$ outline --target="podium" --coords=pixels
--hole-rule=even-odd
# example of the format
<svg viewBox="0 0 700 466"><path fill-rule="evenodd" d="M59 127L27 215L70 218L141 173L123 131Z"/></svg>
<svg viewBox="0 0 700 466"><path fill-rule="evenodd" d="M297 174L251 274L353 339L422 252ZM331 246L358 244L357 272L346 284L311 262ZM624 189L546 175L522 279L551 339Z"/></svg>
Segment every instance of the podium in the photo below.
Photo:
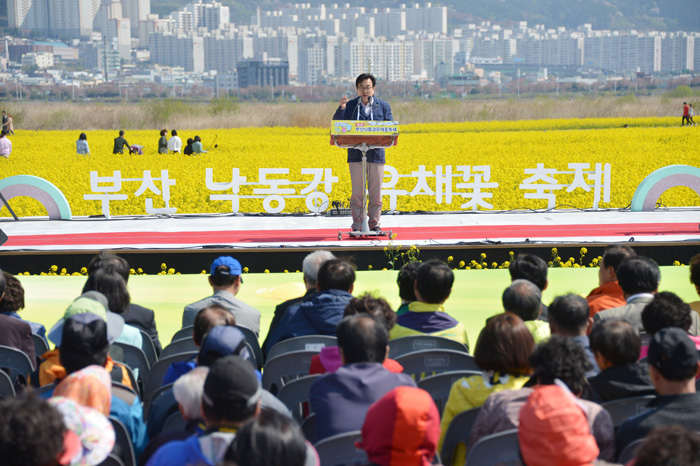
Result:
<svg viewBox="0 0 700 466"><path fill-rule="evenodd" d="M359 121L335 120L331 122L330 144L343 149L356 149L362 152L363 194L361 213L363 220L361 230L348 232L348 236L352 238L358 237L391 236L392 232L376 232L369 229L368 221L367 194L367 152L373 149L395 147L398 141L399 129L398 123L393 121ZM343 231L338 231L338 239L342 240Z"/></svg>

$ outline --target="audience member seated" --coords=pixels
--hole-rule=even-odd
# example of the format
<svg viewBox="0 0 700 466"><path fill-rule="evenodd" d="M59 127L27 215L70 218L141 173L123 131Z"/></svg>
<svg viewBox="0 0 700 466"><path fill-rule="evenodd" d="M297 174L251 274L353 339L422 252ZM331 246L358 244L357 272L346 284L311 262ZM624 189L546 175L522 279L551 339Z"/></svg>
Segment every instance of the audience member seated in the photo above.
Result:
<svg viewBox="0 0 700 466"><path fill-rule="evenodd" d="M403 315L409 311L409 304L417 300L415 294L415 283L421 262L409 262L402 266L397 276L397 283L399 290L399 296L401 300L401 304L395 313L398 315Z"/></svg>
<svg viewBox="0 0 700 466"><path fill-rule="evenodd" d="M68 374L62 364L60 357L64 325L65 321L73 316L83 313L89 313L97 315L106 323L108 343L111 345L121 333L124 326L123 318L117 314L107 311L107 297L96 291L90 291L77 298L66 310L63 316L51 329L48 334L48 338L56 345L56 349L46 352L42 357L43 361L38 370L33 373L30 380L33 386L37 387L47 385L62 379ZM114 362L108 355L103 365L110 374L113 380L132 388L130 377L125 367L120 363Z"/></svg>
<svg viewBox="0 0 700 466"><path fill-rule="evenodd" d="M329 260L335 259L334 255L328 251L324 250L317 250L307 255L304 259L302 265L303 277L306 293L302 296L288 300L276 306L272 320L265 340L262 346L267 346L270 336L288 309L293 306L299 304L305 299L317 292L317 282L318 272L323 263Z"/></svg>
<svg viewBox="0 0 700 466"><path fill-rule="evenodd" d="M292 419L273 411L262 410L259 416L244 424L240 429L226 452L224 465L269 466L304 466L307 462L307 452L314 452L313 448L308 447L302 432ZM319 464L318 460L314 458L312 464Z"/></svg>
<svg viewBox="0 0 700 466"><path fill-rule="evenodd" d="M105 416L109 416L111 408L112 397L111 390L111 377L104 367L99 365L90 365L69 375L60 382L53 391L52 397L62 397L70 399L81 405L95 410L101 413Z"/></svg>
<svg viewBox="0 0 700 466"><path fill-rule="evenodd" d="M107 308L109 312L122 316L129 309L130 303L130 296L128 292L126 283L122 277L114 270L110 268L103 268L95 270L91 275L89 275L83 288L82 293L86 293L90 291L95 291L104 295L107 299L108 303ZM121 332L117 337L116 341L134 346L142 349L143 337L138 328L124 323Z"/></svg>
<svg viewBox="0 0 700 466"><path fill-rule="evenodd" d="M206 430L203 435L193 435L184 440L170 442L160 447L147 463L148 466L185 466L193 464L216 465L222 460L229 445L236 435L236 431L248 420L257 416L260 411L260 402L262 394L262 387L251 364L237 356L226 356L218 360L212 365L204 383L201 408Z"/></svg>
<svg viewBox="0 0 700 466"><path fill-rule="evenodd" d="M667 328L656 332L649 345L648 360L650 377L658 395L649 405L650 410L629 419L621 425L616 440L618 454L632 441L644 437L655 427L677 424L692 431L700 431L700 395L696 392L695 379L700 371L697 349L684 330L677 328Z"/></svg>
<svg viewBox="0 0 700 466"><path fill-rule="evenodd" d="M359 314L371 314L385 325L388 333L395 324L397 317L395 312L391 308L388 302L382 298L373 298L371 294L367 293L358 298L351 299L344 311L344 317ZM342 362L339 347L335 346L321 348L320 354L312 357L309 372L310 375L321 374L328 372L334 372L342 366ZM403 372L403 367L396 361L387 357L383 362L383 366L390 372L399 373Z"/></svg>
<svg viewBox="0 0 700 466"><path fill-rule="evenodd" d="M26 396L11 397L0 400L0 457L4 466L67 466L72 464L73 453L77 453L79 440L75 433L68 431L64 422L61 412L46 401L30 394Z"/></svg>
<svg viewBox="0 0 700 466"><path fill-rule="evenodd" d="M672 292L660 292L654 296L653 300L643 309L641 317L644 330L651 337L661 329L672 327L676 327L688 332L692 324L692 315L696 313L691 310L689 305ZM648 353L648 344L641 348L639 358L646 358ZM700 351L700 337L690 335L689 337L695 344Z"/></svg>
<svg viewBox="0 0 700 466"><path fill-rule="evenodd" d="M591 317L600 311L617 307L624 306L626 303L623 292L619 284L616 272L618 267L625 258L636 256L636 252L628 246L622 245L613 245L607 247L599 263L598 274L599 286L591 291L586 298L588 303Z"/></svg>
<svg viewBox="0 0 700 466"><path fill-rule="evenodd" d="M5 286L4 295L0 300L0 314L21 320L29 324L32 333L40 336L45 339L46 337L46 330L43 324L23 320L19 313L25 307L24 290L20 281L13 275L4 272L0 272L3 276L5 281Z"/></svg>
<svg viewBox="0 0 700 466"><path fill-rule="evenodd" d="M582 466L611 464L598 461L599 449L584 413L571 393L564 388L555 385L537 386L520 411L520 423L518 429L518 438L521 456L524 466Z"/></svg>
<svg viewBox="0 0 700 466"><path fill-rule="evenodd" d="M536 285L540 291L540 295L548 286L548 267L547 262L537 256L529 254L519 254L509 265L509 272L511 277L511 281L522 279L527 280ZM548 307L543 303L540 304L541 309L538 315L540 320L548 321Z"/></svg>
<svg viewBox="0 0 700 466"><path fill-rule="evenodd" d="M589 337L587 336L591 329L593 321L589 314L589 308L586 300L579 295L571 294L556 297L549 307L549 325L551 334L569 338L584 348L585 353L593 368L585 375L590 378L595 375L600 371L590 347Z"/></svg>
<svg viewBox="0 0 700 466"><path fill-rule="evenodd" d="M36 361L34 345L31 335L32 329L28 323L11 316L0 314L0 345L6 346L17 349L25 353L30 359L33 369L36 365ZM0 269L0 303L4 302L4 298L6 291L6 283L4 274Z"/></svg>
<svg viewBox="0 0 700 466"><path fill-rule="evenodd" d="M128 309L121 314L127 324L133 326L147 333L150 337L154 345L157 354L159 355L162 349L157 330L154 311L130 301ZM130 268L128 262L123 258L106 251L102 251L91 260L87 268L88 275L92 275L98 269L105 268L113 270L122 277L127 285L130 275Z"/></svg>
<svg viewBox="0 0 700 466"><path fill-rule="evenodd" d="M482 406L490 394L503 390L520 389L528 381L531 371L529 360L535 345L532 335L519 317L511 313L504 313L489 318L486 325L481 331L476 344L474 355L477 366L483 371L482 375L476 375L459 379L452 385L442 418L441 427L442 433L438 447L440 450L450 423L455 416L464 411ZM453 456L453 464L465 464L465 448L461 443Z"/></svg>
<svg viewBox="0 0 700 466"><path fill-rule="evenodd" d="M267 339L267 345L262 348L265 356L275 344L284 340L296 337L310 335L334 335L336 326L342 318L345 307L352 298L352 294L355 278L355 271L352 265L342 260L335 259L325 261L318 272L317 283L318 293L313 294L306 298L299 304L289 308L272 333Z"/></svg>
<svg viewBox="0 0 700 466"><path fill-rule="evenodd" d="M689 266L690 270L690 281L694 286L697 293L700 297L700 253L691 258ZM691 309L695 312L700 314L700 301L694 301L690 303Z"/></svg>
<svg viewBox="0 0 700 466"><path fill-rule="evenodd" d="M648 374L648 367L646 362L642 364L638 363L638 358L641 342L639 334L633 326L625 321L606 320L598 323L593 327L589 337L595 359L601 371L595 376L588 379L592 392L588 397L597 402L605 402L625 398L648 395L652 395L656 393Z"/></svg>
<svg viewBox="0 0 700 466"><path fill-rule="evenodd" d="M684 428L678 425L670 425L652 429L643 442L637 449L633 462L633 466L700 466L700 434Z"/></svg>
<svg viewBox="0 0 700 466"><path fill-rule="evenodd" d="M205 427L201 418L201 409L203 388L209 367L197 367L180 377L173 385L173 395L183 419L188 423L183 431L162 432L152 437L141 456L139 460L139 465L144 466L158 449L167 443L177 440L183 440L193 435L202 435L205 431Z"/></svg>
<svg viewBox="0 0 700 466"><path fill-rule="evenodd" d="M530 358L530 362L534 372L526 387L516 390L505 390L492 394L483 405L472 429L469 441L469 449L482 438L488 435L519 427L521 409L536 386L553 385L559 380L564 383L573 394L580 398L587 388L586 373L591 367L582 347L568 338L563 338L555 335L545 342L538 345ZM577 400L586 417L591 431L599 448L601 459L613 460L615 452L613 423L609 414L598 404L584 400Z"/></svg>
<svg viewBox="0 0 700 466"><path fill-rule="evenodd" d="M546 321L539 319L540 313L542 309L541 296L541 292L539 288L529 280L521 279L517 279L512 282L510 286L504 290L502 297L502 303L505 311L513 313L517 315L522 319L534 338L535 343L539 343L546 340L550 335L550 331L549 326Z"/></svg>
<svg viewBox="0 0 700 466"><path fill-rule="evenodd" d="M397 387L385 395L370 407L362 427L362 440L358 447L366 451L368 459L373 465L384 466L407 465L431 465L437 449L437 444L440 434L440 415L434 402L429 393L418 388L408 387Z"/></svg>
<svg viewBox="0 0 700 466"><path fill-rule="evenodd" d="M193 335L193 342L196 348L200 348L203 338L211 329L217 326L228 326L235 327L236 323L234 315L225 308L217 304L213 304L198 312L194 320ZM196 356L189 360L173 363L167 370L163 380L162 385L173 383L181 376L187 373L197 366Z"/></svg>
<svg viewBox="0 0 700 466"><path fill-rule="evenodd" d="M390 339L416 335L428 335L448 338L462 343L469 347L467 334L464 325L445 312L444 304L450 296L454 280L454 275L450 267L440 261L433 260L422 263L419 267L414 285L415 301L408 304L409 311L398 317L397 324L391 329Z"/></svg>
<svg viewBox="0 0 700 466"><path fill-rule="evenodd" d="M594 315L594 322L607 319L618 320L625 320L637 328L640 332L644 330L641 317L642 311L653 299L658 289L660 278L660 271L657 264L651 259L640 256L633 256L624 260L617 269L618 282L623 291L627 304L623 306L602 311ZM697 313L692 313L692 321L689 333L696 335L700 335L700 323Z"/></svg>
<svg viewBox="0 0 700 466"><path fill-rule="evenodd" d="M183 313L182 327L193 325L195 317L199 311L216 303L228 310L235 316L237 325L248 328L258 335L260 330L260 311L242 301L236 297L242 285L243 281L241 276L242 272L241 264L235 259L229 256L222 256L213 261L208 279L210 285L214 291L213 295L186 306Z"/></svg>
<svg viewBox="0 0 700 466"><path fill-rule="evenodd" d="M382 365L388 351L388 336L384 325L371 315L359 314L344 318L337 327L337 335L343 366L333 373L326 374L314 382L310 390L310 400L311 406L316 415L317 430L316 441L335 435L361 429L368 407L391 390L399 386L415 386L415 382L406 374L395 374L386 370Z"/></svg>

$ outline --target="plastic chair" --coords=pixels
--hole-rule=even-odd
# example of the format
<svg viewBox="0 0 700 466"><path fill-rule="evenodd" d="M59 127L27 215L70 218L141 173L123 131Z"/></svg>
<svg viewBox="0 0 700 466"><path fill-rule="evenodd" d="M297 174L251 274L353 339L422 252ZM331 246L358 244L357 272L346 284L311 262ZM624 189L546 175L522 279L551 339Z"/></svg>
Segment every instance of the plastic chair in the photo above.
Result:
<svg viewBox="0 0 700 466"><path fill-rule="evenodd" d="M636 456L637 451L642 443L644 442L645 438L641 438L634 441L625 446L620 455L618 459L617 463L625 465Z"/></svg>
<svg viewBox="0 0 700 466"><path fill-rule="evenodd" d="M248 343L252 349L252 353L255 360L255 364L258 369L262 369L264 361L262 351L259 343L258 338L253 331L245 327L237 326L237 327L244 335Z"/></svg>
<svg viewBox="0 0 700 466"><path fill-rule="evenodd" d="M181 412L178 410L170 415L166 420L160 432L184 432L187 426L187 422L182 416Z"/></svg>
<svg viewBox="0 0 700 466"><path fill-rule="evenodd" d="M191 336L189 337L183 338L172 342L166 347L163 350L160 357L165 358L178 353L198 351L198 348L195 346L194 341Z"/></svg>
<svg viewBox="0 0 700 466"><path fill-rule="evenodd" d="M143 391L143 396L144 404L148 404L151 396L162 384L163 378L170 366L174 363L188 360L193 358L198 354L195 352L186 352L173 355L166 358L160 358L151 369Z"/></svg>
<svg viewBox="0 0 700 466"><path fill-rule="evenodd" d="M471 448L467 456L465 466L474 466L497 465L501 466L510 465L521 465L519 449L518 434L518 429L513 429L484 437Z"/></svg>
<svg viewBox="0 0 700 466"><path fill-rule="evenodd" d="M144 415L144 420L146 421L149 438L153 438L162 431L164 425L168 417L179 410L177 401L175 399L173 391L173 383L160 388L154 392L149 404L147 414ZM146 407L143 408L145 413Z"/></svg>
<svg viewBox="0 0 700 466"><path fill-rule="evenodd" d="M192 338L194 326L190 325L182 328L175 333L172 338L171 341L172 342L185 338Z"/></svg>
<svg viewBox="0 0 700 466"><path fill-rule="evenodd" d="M12 369L10 375L13 380L14 376L20 374L26 378L33 370L32 363L28 356L23 352L17 349L11 347L0 345L0 368Z"/></svg>
<svg viewBox="0 0 700 466"><path fill-rule="evenodd" d="M277 395L277 397L290 411L295 421L300 425L304 419L304 413L303 404L309 401L309 394L311 386L322 374L316 374L314 375L306 376L289 382L282 387ZM309 404L309 410L311 409Z"/></svg>
<svg viewBox="0 0 700 466"><path fill-rule="evenodd" d="M452 386L455 382L463 377L468 377L474 375L480 375L482 371L466 371L454 371L446 372L421 379L417 382L418 388L425 390L429 393L437 405L440 415L443 413L445 404L448 398Z"/></svg>
<svg viewBox="0 0 700 466"><path fill-rule="evenodd" d="M35 352L35 357L40 358L45 352L49 351L49 346L47 341L41 336L37 334L32 334L32 339L34 344Z"/></svg>
<svg viewBox="0 0 700 466"><path fill-rule="evenodd" d="M355 431L333 436L322 440L314 445L320 459L320 463L324 466L339 466L358 463L363 464L368 464L367 456L365 451L355 447L355 442L361 439L361 431Z"/></svg>
<svg viewBox="0 0 700 466"><path fill-rule="evenodd" d="M262 374L262 379L263 387L276 395L286 383L292 380L308 375L312 357L318 353L314 351L295 351L278 356L268 360Z"/></svg>
<svg viewBox="0 0 700 466"><path fill-rule="evenodd" d="M136 377L139 391L142 391L143 385L143 381L147 380L150 372L150 365L146 355L142 349L128 344L118 342L114 342L110 347L110 355L114 361L118 361L130 367Z"/></svg>
<svg viewBox="0 0 700 466"><path fill-rule="evenodd" d="M400 356L411 353L420 351L444 349L464 352L468 354L468 349L466 345L457 341L442 337L426 335L415 335L394 339L389 341L389 353L388 357L395 359Z"/></svg>
<svg viewBox="0 0 700 466"><path fill-rule="evenodd" d="M404 373L412 376L417 380L432 375L445 372L469 370L482 372L476 365L473 356L461 351L447 350L427 350L407 354L397 357L396 361L404 367Z"/></svg>
<svg viewBox="0 0 700 466"><path fill-rule="evenodd" d="M158 356L153 341L148 333L143 330L139 329L142 336L142 346L141 348L146 356L150 367L158 360Z"/></svg>
<svg viewBox="0 0 700 466"><path fill-rule="evenodd" d="M321 335L308 335L284 340L274 345L270 350L267 356L267 361L283 353L303 350L320 352L323 347L330 346L337 346L337 338L333 336Z"/></svg>
<svg viewBox="0 0 700 466"><path fill-rule="evenodd" d="M316 438L316 413L312 413L307 417L305 418L301 425L301 428L305 438L307 441L313 444Z"/></svg>
<svg viewBox="0 0 700 466"><path fill-rule="evenodd" d="M111 453L123 461L124 466L136 466L136 461L134 449L130 437L126 428L123 423L114 417L110 416L109 419L115 431L115 445Z"/></svg>
<svg viewBox="0 0 700 466"><path fill-rule="evenodd" d="M473 426L479 413L481 408L477 407L460 413L455 416L450 423L445 434L441 451L440 456L445 465L451 465L453 456L458 444L462 443L466 447Z"/></svg>
<svg viewBox="0 0 700 466"><path fill-rule="evenodd" d="M650 401L657 397L654 395L647 395L645 396L628 398L602 403L603 408L610 414L613 424L615 428L619 427L622 423L631 417L652 409L647 406Z"/></svg>
<svg viewBox="0 0 700 466"><path fill-rule="evenodd" d="M15 394L14 386L11 379L9 375L4 372L5 371L0 370L0 399L4 399L14 397L16 393Z"/></svg>
<svg viewBox="0 0 700 466"><path fill-rule="evenodd" d="M119 458L116 456L112 454L110 454L103 462L98 465L99 466L125 466L123 461Z"/></svg>

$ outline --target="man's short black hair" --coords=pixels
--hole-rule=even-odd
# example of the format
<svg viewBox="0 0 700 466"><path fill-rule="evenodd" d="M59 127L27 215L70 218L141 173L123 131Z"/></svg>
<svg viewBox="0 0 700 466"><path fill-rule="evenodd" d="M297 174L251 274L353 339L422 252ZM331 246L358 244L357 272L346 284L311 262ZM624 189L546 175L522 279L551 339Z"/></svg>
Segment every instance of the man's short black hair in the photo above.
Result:
<svg viewBox="0 0 700 466"><path fill-rule="evenodd" d="M533 376L538 384L549 385L554 384L555 379L561 379L575 395L579 395L583 392L587 385L586 373L592 369L592 365L586 356L585 349L571 338L561 337L553 334L548 340L537 345L529 360L534 372Z"/></svg>
<svg viewBox="0 0 700 466"><path fill-rule="evenodd" d="M549 307L549 321L555 323L558 328L570 335L578 335L587 328L590 311L589 310L588 302L581 296L574 294L567 294L555 298Z"/></svg>
<svg viewBox="0 0 700 466"><path fill-rule="evenodd" d="M548 267L546 262L541 258L537 256L529 254L519 254L509 265L509 269L511 280L522 279L528 280L535 284L541 291L545 289L547 282Z"/></svg>
<svg viewBox="0 0 700 466"><path fill-rule="evenodd" d="M637 362L641 349L641 341L639 333L637 329L626 321L618 320L602 320L595 324L589 336L591 350L599 353L614 366Z"/></svg>
<svg viewBox="0 0 700 466"><path fill-rule="evenodd" d="M42 466L54 464L64 450L64 434L66 430L62 414L46 401L33 394L29 393L22 396L10 397L0 401L0 457L4 466Z"/></svg>
<svg viewBox="0 0 700 466"><path fill-rule="evenodd" d="M415 287L422 301L431 304L438 304L443 302L449 297L454 281L454 274L451 268L442 262L437 260L431 260L422 263L418 270L415 282Z"/></svg>
<svg viewBox="0 0 700 466"><path fill-rule="evenodd" d="M215 268L216 273L210 276L211 283L215 286L220 287L230 287L239 279L240 275L234 275L227 273L230 271L230 267L226 265L221 265ZM220 273L218 272L228 272L226 273Z"/></svg>
<svg viewBox="0 0 700 466"><path fill-rule="evenodd" d="M417 262L409 262L400 268L397 278L397 284L399 288L399 295L402 300L410 302L416 301L416 298L414 289L415 283L421 263Z"/></svg>
<svg viewBox="0 0 700 466"><path fill-rule="evenodd" d="M539 317L541 310L541 292L537 285L530 281L525 279L517 279L512 282L510 286L504 290L502 297L503 310L517 314L523 321L531 321L535 320Z"/></svg>
<svg viewBox="0 0 700 466"><path fill-rule="evenodd" d="M616 273L619 266L626 258L636 256L636 252L631 247L624 245L611 245L606 248L602 257L605 267L612 267Z"/></svg>
<svg viewBox="0 0 700 466"><path fill-rule="evenodd" d="M697 254L690 259L690 279L691 283L695 285L696 287L700 287L700 254Z"/></svg>
<svg viewBox="0 0 700 466"><path fill-rule="evenodd" d="M24 289L19 280L14 276L6 272L0 271L0 288L4 288L5 295L0 302L0 311L11 312L17 312L24 308L25 304L24 295ZM0 289L0 295L2 295L2 291Z"/></svg>
<svg viewBox="0 0 700 466"><path fill-rule="evenodd" d="M349 292L352 288L355 280L355 269L351 264L343 260L337 259L325 261L318 272L317 283L319 291L335 289Z"/></svg>
<svg viewBox="0 0 700 466"><path fill-rule="evenodd" d="M130 272L130 268L128 263L125 259L110 252L103 250L99 254L92 258L87 268L88 275L92 275L97 270L103 268L111 268L123 278L125 282L128 282Z"/></svg>
<svg viewBox="0 0 700 466"><path fill-rule="evenodd" d="M660 271L656 262L649 258L641 256L633 256L624 260L618 267L616 272L619 284L624 293L629 296L640 293L651 293L657 290L660 279Z"/></svg>
<svg viewBox="0 0 700 466"><path fill-rule="evenodd" d="M125 133L125 131L124 130L120 130L119 132L119 136L123 136Z"/></svg>
<svg viewBox="0 0 700 466"><path fill-rule="evenodd" d="M368 314L357 314L343 318L337 327L336 332L339 346L343 353L346 364L366 362L377 362L382 363L386 357L386 349L388 341L388 333L384 324L373 316Z"/></svg>
<svg viewBox="0 0 700 466"><path fill-rule="evenodd" d="M671 292L665 291L655 295L653 300L643 308L641 316L644 329L648 334L652 335L665 328L672 327L677 327L682 329L688 331L692 323L691 312L690 306L675 294Z"/></svg>
<svg viewBox="0 0 700 466"><path fill-rule="evenodd" d="M371 74L367 73L363 73L358 76L356 80L356 89L363 82L368 79L370 79L372 83L372 87L376 87L376 78Z"/></svg>
<svg viewBox="0 0 700 466"><path fill-rule="evenodd" d="M698 453L700 449L700 435L677 424L672 424L666 426L656 427L649 432L635 453L634 466L680 465L687 466L700 466L700 457Z"/></svg>

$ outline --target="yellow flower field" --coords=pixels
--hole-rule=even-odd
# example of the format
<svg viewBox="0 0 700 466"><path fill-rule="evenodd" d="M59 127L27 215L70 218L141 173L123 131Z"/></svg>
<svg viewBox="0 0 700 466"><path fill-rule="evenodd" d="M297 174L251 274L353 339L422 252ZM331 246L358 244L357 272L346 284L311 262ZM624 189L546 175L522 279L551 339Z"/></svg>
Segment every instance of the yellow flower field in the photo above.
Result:
<svg viewBox="0 0 700 466"><path fill-rule="evenodd" d="M563 208L593 208L598 180L599 208L626 208L638 184L652 171L671 164L700 165L700 129L678 127L677 118L642 118L638 119L584 119L406 125L402 130L398 147L387 150L387 169L385 176L385 209L393 202L399 211L540 209L557 206ZM80 133L20 131L11 138L14 150L9 160L0 157L0 178L24 174L39 176L56 185L67 198L74 216L101 214L101 200L85 200L84 195L115 195L127 198L108 201L111 215L145 215L148 201L154 209L165 207L164 194L169 188L169 207L180 213L230 213L238 201L240 212L308 212L311 205L323 203L322 211L333 201L345 202L351 193L345 151L329 145L328 128L270 128L197 131L206 149L216 137L218 147L201 156L157 155L158 131L128 131L125 136L129 143L145 146L143 155L111 155L115 131L92 131L87 134L92 156L75 155L75 141ZM662 195L661 202L667 206L699 206L700 198L688 188L673 188ZM46 215L38 201L16 197L11 203L20 216ZM237 187L231 184L233 168L246 180ZM121 186L105 179L120 170ZM182 141L195 135L194 131L179 130ZM91 171L102 179L91 187ZM167 189L163 189L162 170L167 170ZM149 169L153 181L143 174ZM539 174L532 171L541 163ZM604 196L609 187L609 202ZM212 178L207 182L207 168ZM259 169L276 169L264 173ZM0 214L8 216L6 208Z"/></svg>

